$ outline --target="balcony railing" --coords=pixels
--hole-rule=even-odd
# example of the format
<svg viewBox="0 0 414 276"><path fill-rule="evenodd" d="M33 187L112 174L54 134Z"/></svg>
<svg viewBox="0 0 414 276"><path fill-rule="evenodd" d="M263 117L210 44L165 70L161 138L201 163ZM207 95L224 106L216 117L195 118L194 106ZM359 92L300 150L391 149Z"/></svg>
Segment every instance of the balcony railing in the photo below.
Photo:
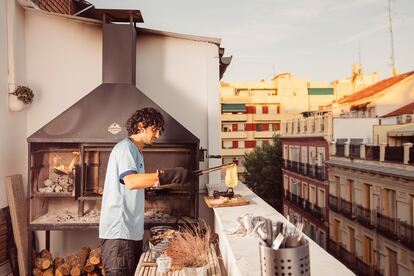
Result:
<svg viewBox="0 0 414 276"><path fill-rule="evenodd" d="M409 224L406 222L399 222L399 236L400 242L412 249L414 250L414 226Z"/></svg>
<svg viewBox="0 0 414 276"><path fill-rule="evenodd" d="M299 170L300 174L305 175L306 175L307 171L307 164L303 163L299 163Z"/></svg>
<svg viewBox="0 0 414 276"><path fill-rule="evenodd" d="M314 178L315 176L315 165L307 164L306 165L307 176Z"/></svg>
<svg viewBox="0 0 414 276"><path fill-rule="evenodd" d="M344 157L345 155L345 145L343 144L336 144L336 153L335 155L340 157Z"/></svg>
<svg viewBox="0 0 414 276"><path fill-rule="evenodd" d="M380 149L380 147L378 146L367 146L365 147L366 155L366 159L369 160L374 160L379 161Z"/></svg>
<svg viewBox="0 0 414 276"><path fill-rule="evenodd" d="M290 170L292 169L292 161L291 160L287 160L287 169Z"/></svg>
<svg viewBox="0 0 414 276"><path fill-rule="evenodd" d="M361 206L362 205L357 205L356 208L356 220L359 222L363 225L369 228L375 228L376 224L376 210L366 208Z"/></svg>
<svg viewBox="0 0 414 276"><path fill-rule="evenodd" d="M357 257L355 263L355 270L358 275L363 276L380 276L384 275L384 271L377 268L376 267L365 263L361 258Z"/></svg>
<svg viewBox="0 0 414 276"><path fill-rule="evenodd" d="M350 252L344 247L339 243L329 238L328 241L328 252L339 260L345 265L352 270L358 275L367 276L380 276L384 275L384 272L373 265L366 264L360 257L356 257L354 253Z"/></svg>
<svg viewBox="0 0 414 276"><path fill-rule="evenodd" d="M345 216L351 219L355 218L355 207L353 203L341 198L340 212Z"/></svg>
<svg viewBox="0 0 414 276"><path fill-rule="evenodd" d="M340 210L340 205L339 205L340 203L338 197L330 194L329 197L329 208L334 211L339 212Z"/></svg>
<svg viewBox="0 0 414 276"><path fill-rule="evenodd" d="M350 144L349 149L349 156L353 158L360 158L360 150L361 146L359 145L354 144Z"/></svg>
<svg viewBox="0 0 414 276"><path fill-rule="evenodd" d="M322 221L326 220L325 219L325 208L314 204L312 210L312 214L317 218Z"/></svg>
<svg viewBox="0 0 414 276"><path fill-rule="evenodd" d="M292 161L292 165L291 170L295 172L299 172L299 162L295 161Z"/></svg>
<svg viewBox="0 0 414 276"><path fill-rule="evenodd" d="M325 179L325 167L323 166L316 166L316 170L315 177L319 180L324 181Z"/></svg>
<svg viewBox="0 0 414 276"><path fill-rule="evenodd" d="M398 239L397 226L397 219L386 216L380 213L378 213L377 220L377 230L384 235L392 239Z"/></svg>
<svg viewBox="0 0 414 276"><path fill-rule="evenodd" d="M397 147L393 147L387 146L385 149L385 160L390 161L399 162L403 162L404 154L404 147L401 146Z"/></svg>

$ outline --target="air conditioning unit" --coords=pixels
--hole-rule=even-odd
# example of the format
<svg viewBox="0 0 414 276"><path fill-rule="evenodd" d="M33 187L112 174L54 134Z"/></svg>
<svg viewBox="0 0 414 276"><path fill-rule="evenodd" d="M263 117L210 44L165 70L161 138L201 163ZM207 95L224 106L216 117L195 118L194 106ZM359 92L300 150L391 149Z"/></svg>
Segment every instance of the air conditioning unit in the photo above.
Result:
<svg viewBox="0 0 414 276"><path fill-rule="evenodd" d="M405 114L403 115L397 116L397 124L401 124L412 123L413 121L413 114Z"/></svg>

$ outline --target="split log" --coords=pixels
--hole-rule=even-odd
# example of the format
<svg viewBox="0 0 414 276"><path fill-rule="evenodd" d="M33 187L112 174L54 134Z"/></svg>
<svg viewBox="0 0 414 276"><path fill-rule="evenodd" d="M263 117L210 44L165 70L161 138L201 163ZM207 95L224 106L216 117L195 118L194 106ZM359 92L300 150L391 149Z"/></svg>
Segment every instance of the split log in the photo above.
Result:
<svg viewBox="0 0 414 276"><path fill-rule="evenodd" d="M101 248L99 247L95 249L90 252L90 262L91 264L98 265L101 261Z"/></svg>
<svg viewBox="0 0 414 276"><path fill-rule="evenodd" d="M32 274L34 276L42 276L42 270L36 267L34 269L33 267Z"/></svg>
<svg viewBox="0 0 414 276"><path fill-rule="evenodd" d="M65 276L70 274L70 271L72 267L72 263L76 260L76 255L70 255L68 256L67 256L64 263L56 269L55 274L57 276Z"/></svg>
<svg viewBox="0 0 414 276"><path fill-rule="evenodd" d="M104 268L103 267L103 262L101 262L96 266L100 269Z"/></svg>
<svg viewBox="0 0 414 276"><path fill-rule="evenodd" d="M64 258L60 257L56 257L54 260L54 268L55 270L59 267L65 263L65 262Z"/></svg>
<svg viewBox="0 0 414 276"><path fill-rule="evenodd" d="M51 253L46 249L44 249L40 251L40 257L43 258L47 258L52 260L53 259Z"/></svg>
<svg viewBox="0 0 414 276"><path fill-rule="evenodd" d="M44 270L42 276L51 276L55 275L53 273L53 267L50 267L46 270Z"/></svg>
<svg viewBox="0 0 414 276"><path fill-rule="evenodd" d="M89 257L83 269L83 272L87 272L89 273L94 271L95 267L95 265L90 262L90 258Z"/></svg>
<svg viewBox="0 0 414 276"><path fill-rule="evenodd" d="M76 260L72 263L72 269L71 267L70 274L76 276L82 275L81 274L82 272L85 264L90 252L90 248L88 247L84 247L82 248L81 248L77 255L77 256Z"/></svg>
<svg viewBox="0 0 414 276"><path fill-rule="evenodd" d="M35 262L35 267L41 270L45 270L49 268L50 267L52 263L51 259L47 258L36 257Z"/></svg>

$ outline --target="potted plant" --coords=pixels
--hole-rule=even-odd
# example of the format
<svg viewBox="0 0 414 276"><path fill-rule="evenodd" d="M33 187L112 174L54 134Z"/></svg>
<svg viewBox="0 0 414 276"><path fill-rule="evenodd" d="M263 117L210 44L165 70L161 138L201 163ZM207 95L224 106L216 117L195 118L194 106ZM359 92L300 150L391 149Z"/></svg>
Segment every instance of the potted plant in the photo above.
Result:
<svg viewBox="0 0 414 276"><path fill-rule="evenodd" d="M15 111L19 111L23 110L24 106L29 104L32 103L34 97L34 93L33 92L29 87L25 86L18 86L14 91L13 93L10 93L10 97L9 106L10 110Z"/></svg>
<svg viewBox="0 0 414 276"><path fill-rule="evenodd" d="M176 233L175 237L171 240L166 250L166 255L172 258L172 265L174 269L182 269L183 275L197 275L202 276L207 275L208 261L208 256L210 247L211 235L211 229L203 222L203 227L199 224L188 227L184 227L183 229Z"/></svg>

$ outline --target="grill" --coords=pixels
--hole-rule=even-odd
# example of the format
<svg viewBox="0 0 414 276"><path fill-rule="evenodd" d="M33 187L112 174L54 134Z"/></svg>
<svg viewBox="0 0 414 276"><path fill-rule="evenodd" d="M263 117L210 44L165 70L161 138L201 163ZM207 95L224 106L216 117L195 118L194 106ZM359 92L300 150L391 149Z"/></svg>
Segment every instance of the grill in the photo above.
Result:
<svg viewBox="0 0 414 276"><path fill-rule="evenodd" d="M149 172L172 167L183 167L190 171L199 170L199 162L203 157L205 150L199 148L199 139L139 90L135 87L136 30L132 24L109 24L103 23L103 83L28 138L28 163L30 200L29 219L29 252L31 252L33 231L42 230L74 230L97 229L99 224L99 216L107 164L111 150L116 143L128 135L124 125L130 115L138 109L146 107L152 107L160 111L165 121L164 132L154 145L144 148L145 169ZM157 225L174 225L195 222L198 217L198 177L193 177L185 186L169 185L146 191L145 228ZM47 248L49 242L47 237Z"/></svg>

